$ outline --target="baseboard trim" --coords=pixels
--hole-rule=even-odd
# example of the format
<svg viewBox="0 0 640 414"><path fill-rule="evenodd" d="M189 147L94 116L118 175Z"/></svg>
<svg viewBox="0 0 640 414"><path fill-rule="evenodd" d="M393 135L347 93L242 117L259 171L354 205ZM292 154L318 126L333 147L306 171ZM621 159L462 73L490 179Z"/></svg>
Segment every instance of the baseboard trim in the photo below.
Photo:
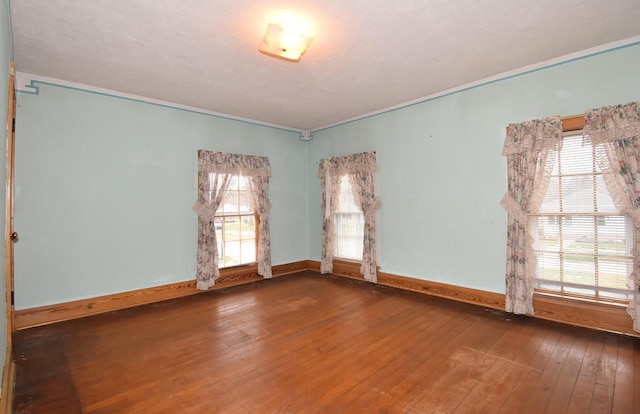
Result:
<svg viewBox="0 0 640 414"><path fill-rule="evenodd" d="M377 274L378 284L382 285L416 292L458 301L500 310L504 310L505 306L505 300L504 295L496 293L430 281L403 276L393 274L379 271ZM339 276L347 277L364 281L364 277L360 274L360 263L340 260L334 260L332 274Z"/></svg>
<svg viewBox="0 0 640 414"><path fill-rule="evenodd" d="M534 298L534 304L535 314L526 316L593 329L632 336L640 338L640 333L633 331L633 325L624 305L600 303L551 296L535 293ZM505 307L505 295L491 292L424 280L382 272L378 272L378 284L458 301L493 309L504 311ZM340 260L334 260L332 274L360 280L365 280L360 273L360 263ZM320 262L309 260L309 270L319 271Z"/></svg>
<svg viewBox="0 0 640 414"><path fill-rule="evenodd" d="M196 280L176 283L75 301L15 311L14 324L16 330L20 330L49 324L152 303L183 297L259 281L264 280L257 272L257 264L219 270L221 274L215 285L206 291L196 290ZM308 266L308 260L273 266L272 271L273 277L283 276L306 270Z"/></svg>
<svg viewBox="0 0 640 414"><path fill-rule="evenodd" d="M2 390L0 398L0 414L9 414L13 413L13 402L15 386L15 364L12 357L12 347L9 343L7 347L2 379Z"/></svg>
<svg viewBox="0 0 640 414"><path fill-rule="evenodd" d="M93 298L41 307L15 311L15 329L19 330L156 302L173 299L263 280L257 273L256 265L245 266L221 270L221 276L214 286L207 291L197 291L194 280ZM633 331L632 323L625 306L559 298L547 295L535 294L534 299L535 314L529 316L561 323L638 337L640 333ZM382 272L378 272L378 284L391 287L444 298L502 311L505 307L505 295L497 293L463 287ZM273 266L272 271L274 277L287 275L307 270L320 272L320 262L311 259L291 263ZM364 280L360 272L360 263L340 260L334 260L332 275Z"/></svg>

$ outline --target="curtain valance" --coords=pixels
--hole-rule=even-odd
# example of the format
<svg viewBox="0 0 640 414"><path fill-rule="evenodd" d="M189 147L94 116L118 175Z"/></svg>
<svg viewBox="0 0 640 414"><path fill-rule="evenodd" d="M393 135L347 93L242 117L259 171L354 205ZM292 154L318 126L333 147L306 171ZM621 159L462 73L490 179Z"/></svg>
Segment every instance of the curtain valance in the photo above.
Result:
<svg viewBox="0 0 640 414"><path fill-rule="evenodd" d="M506 156L519 153L531 151L541 151L551 149L556 149L558 143L562 138L562 120L557 116L528 121L516 124L510 124L507 129L507 136L505 141L502 155Z"/></svg>
<svg viewBox="0 0 640 414"><path fill-rule="evenodd" d="M269 161L267 157L228 153L204 150L199 150L198 165L199 171L210 173L230 174L235 175L269 177L271 176L271 169Z"/></svg>
<svg viewBox="0 0 640 414"><path fill-rule="evenodd" d="M585 115L585 120L584 133L590 137L591 141L594 145L600 143L627 139L640 136L640 102L634 102L623 105L610 106L587 111Z"/></svg>
<svg viewBox="0 0 640 414"><path fill-rule="evenodd" d="M327 173L331 176L342 176L346 174L363 173L373 173L377 172L376 156L375 152L362 152L364 153L348 154L350 155L332 157L328 159L320 160L320 163L318 177L325 177Z"/></svg>

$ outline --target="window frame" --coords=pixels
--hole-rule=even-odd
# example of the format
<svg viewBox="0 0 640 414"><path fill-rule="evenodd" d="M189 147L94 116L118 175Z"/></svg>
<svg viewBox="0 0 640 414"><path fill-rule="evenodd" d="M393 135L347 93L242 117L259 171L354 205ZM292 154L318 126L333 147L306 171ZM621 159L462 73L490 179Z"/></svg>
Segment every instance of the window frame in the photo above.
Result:
<svg viewBox="0 0 640 414"><path fill-rule="evenodd" d="M558 298L561 300L578 300L592 302L605 305L627 305L630 301L629 299L602 297L597 294L601 287L599 286L593 286L595 294L589 295L563 291L562 287L566 286L580 288L585 288L586 285L573 284L569 282L559 282L561 285L561 290L559 291L538 287L537 270L536 273L534 291L534 295L539 295ZM583 216L593 216L594 220L598 220L600 216L622 216L629 220L628 216L621 213L617 215L609 213L600 213L596 212L592 213L537 213L529 213L527 217L555 217L556 222L564 217L585 215ZM561 118L562 123L563 134L567 135L573 133L582 133L584 126L584 115ZM610 288L604 288L603 290L626 292L633 291L633 290ZM635 252L635 244L639 241L634 239L631 249L631 253ZM531 228L531 220L527 221L528 231L532 236Z"/></svg>

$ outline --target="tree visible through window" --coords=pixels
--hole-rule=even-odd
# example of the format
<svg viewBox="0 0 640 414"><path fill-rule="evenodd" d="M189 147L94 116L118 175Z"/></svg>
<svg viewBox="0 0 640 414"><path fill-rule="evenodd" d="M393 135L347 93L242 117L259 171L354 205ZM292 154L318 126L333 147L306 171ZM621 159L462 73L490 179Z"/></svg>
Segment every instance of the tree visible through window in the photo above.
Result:
<svg viewBox="0 0 640 414"><path fill-rule="evenodd" d="M334 222L336 233L335 250L334 257L358 260L362 259L364 221L364 214L356 207L353 196L352 188L347 175L341 176L338 208L334 213Z"/></svg>
<svg viewBox="0 0 640 414"><path fill-rule="evenodd" d="M538 212L530 215L530 233L534 238L534 248L537 258L536 288L565 295L584 296L602 300L627 300L632 297L633 291L627 287L627 279L633 267L634 235L632 219L620 213L606 187L602 171L598 163L597 152L605 150L600 146L593 146L581 133L565 134L560 151L555 156L546 194Z"/></svg>
<svg viewBox="0 0 640 414"><path fill-rule="evenodd" d="M241 175L234 175L230 180L229 188L225 192L223 201L216 211L215 218L215 229L218 246L219 264L220 268L256 262L257 230L258 217L254 211L250 189L249 178Z"/></svg>

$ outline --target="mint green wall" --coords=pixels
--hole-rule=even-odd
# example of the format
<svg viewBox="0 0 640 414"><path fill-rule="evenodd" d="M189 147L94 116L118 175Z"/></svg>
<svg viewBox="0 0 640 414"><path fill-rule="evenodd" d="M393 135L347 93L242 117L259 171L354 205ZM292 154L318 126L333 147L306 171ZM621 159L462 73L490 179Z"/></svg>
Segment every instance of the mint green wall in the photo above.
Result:
<svg viewBox="0 0 640 414"><path fill-rule="evenodd" d="M379 169L378 186L382 205L379 214L379 264L384 272L496 292L503 292L506 255L506 213L499 203L506 190L506 159L501 155L506 126L511 123L553 115L567 116L583 113L586 109L640 100L640 46L636 45L496 82L394 111L313 133L314 139L309 144L307 175L309 180L310 259L319 260L321 252L321 192L317 176L318 160L331 156L371 150L377 151Z"/></svg>
<svg viewBox="0 0 640 414"><path fill-rule="evenodd" d="M318 159L367 150L377 150L379 167L379 192L383 203L379 215L381 269L386 272L497 292L504 292L506 213L498 203L506 190L506 162L501 152L507 124L555 114L564 116L582 113L588 108L640 100L640 45L636 45L521 75L314 133L313 142L299 142L295 133L41 83L39 95L18 94L16 161L16 226L21 238L16 247L16 307L22 309L194 279L197 218L190 208L195 199L196 151L200 148L268 156L274 169L271 184L272 216L272 255L274 264L320 258L321 222Z"/></svg>
<svg viewBox="0 0 640 414"><path fill-rule="evenodd" d="M297 140L300 134L196 113L56 86L37 84L40 94L19 93L17 114L15 226L21 237L15 248L16 310L115 293L194 279L196 270L197 218L191 208L196 199L197 149L204 149L267 156L272 166L272 177L270 182L272 257L273 265L308 259L306 188L306 144Z"/></svg>
<svg viewBox="0 0 640 414"><path fill-rule="evenodd" d="M7 100L9 83L8 82L10 67L10 63L13 58L13 44L9 8L9 0L3 0L0 4L0 129L2 148L0 151L0 167L0 182L4 184L6 180L6 149L7 135ZM0 317L0 367L4 367L7 344L7 335L6 316ZM5 272L4 247L0 259L0 308L5 315L6 303L4 292L6 288L5 279ZM0 192L0 222L0 228L4 230L5 226L5 186L2 184Z"/></svg>

